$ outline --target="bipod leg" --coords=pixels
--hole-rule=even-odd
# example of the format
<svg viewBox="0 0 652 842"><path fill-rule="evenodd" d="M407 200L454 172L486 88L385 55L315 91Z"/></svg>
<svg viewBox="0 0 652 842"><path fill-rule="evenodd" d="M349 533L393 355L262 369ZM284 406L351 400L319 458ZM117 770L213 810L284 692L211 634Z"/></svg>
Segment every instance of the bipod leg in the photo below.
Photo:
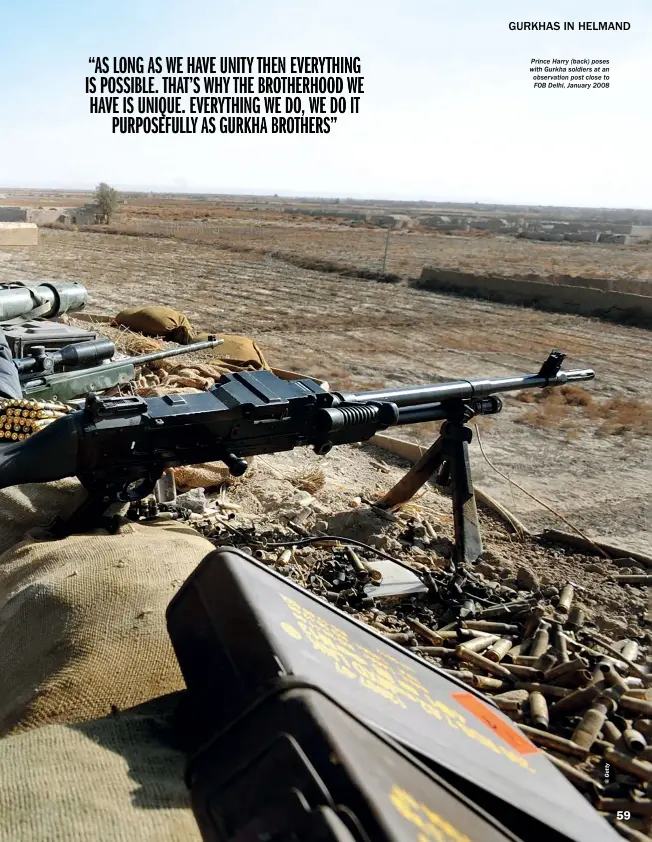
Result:
<svg viewBox="0 0 652 842"><path fill-rule="evenodd" d="M474 563L483 552L483 547L479 527L478 516L470 465L468 445L472 438L472 431L461 423L446 422L442 427L443 457L448 467L448 478L452 499L455 537L455 548L454 559L455 563Z"/></svg>
<svg viewBox="0 0 652 842"><path fill-rule="evenodd" d="M410 500L414 495L442 465L442 439L441 435L426 452L425 452L413 466L375 505L380 508L390 509Z"/></svg>

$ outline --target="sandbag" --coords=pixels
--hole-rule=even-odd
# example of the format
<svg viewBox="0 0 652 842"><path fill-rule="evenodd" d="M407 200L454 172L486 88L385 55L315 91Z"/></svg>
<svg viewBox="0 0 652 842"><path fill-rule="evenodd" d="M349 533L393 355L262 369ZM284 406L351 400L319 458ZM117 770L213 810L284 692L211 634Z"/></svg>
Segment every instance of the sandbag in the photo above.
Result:
<svg viewBox="0 0 652 842"><path fill-rule="evenodd" d="M113 325L126 327L134 331L150 336L159 336L164 337L169 341L176 342L180 344L187 344L191 341L192 331L192 326L185 315L171 308L157 305L140 308L128 308L121 311L113 320Z"/></svg>
<svg viewBox="0 0 652 842"><path fill-rule="evenodd" d="M217 334L217 339L224 339L223 343L210 351L210 355L221 361L223 366L232 371L270 369L268 364L258 344L251 338L243 335L227 334ZM206 341L210 334L203 333L195 336L192 340L197 342Z"/></svg>
<svg viewBox="0 0 652 842"><path fill-rule="evenodd" d="M45 484L32 484L12 487L0 490L0 554L4 552L22 540L27 532L35 528L44 528L51 524L57 516L66 517L73 512L87 494L77 480L73 478Z"/></svg>
<svg viewBox="0 0 652 842"><path fill-rule="evenodd" d="M50 725L0 740L0 769L5 770L0 789L0 842L168 842L199 842L201 836L189 805L189 795L183 779L185 758L168 740L177 698L168 696L110 717L73 726Z"/></svg>
<svg viewBox="0 0 652 842"><path fill-rule="evenodd" d="M185 490L197 488L215 488L226 482L231 484L234 480L229 470L222 462L209 462L169 469L174 473L176 486L181 490ZM245 457L249 467L243 478L249 478L254 457Z"/></svg>
<svg viewBox="0 0 652 842"><path fill-rule="evenodd" d="M115 536L98 529L94 534L74 535L59 541L48 540L33 530L26 538L0 555L0 735L54 722L76 723L106 715L114 708L127 708L182 688L184 683L165 628L165 609L181 584L213 546L190 527L170 521L159 524L142 524L125 521Z"/></svg>

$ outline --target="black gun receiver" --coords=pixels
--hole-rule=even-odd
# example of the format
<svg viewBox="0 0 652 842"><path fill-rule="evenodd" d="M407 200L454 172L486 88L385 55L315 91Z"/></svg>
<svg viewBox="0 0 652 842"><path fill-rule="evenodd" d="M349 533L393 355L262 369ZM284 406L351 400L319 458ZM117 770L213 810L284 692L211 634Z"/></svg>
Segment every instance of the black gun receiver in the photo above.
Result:
<svg viewBox="0 0 652 842"><path fill-rule="evenodd" d="M593 370L561 371L563 355L554 351L538 374L498 379L466 380L422 386L357 393L326 392L313 380L286 381L267 371L227 374L210 390L200 394L178 394L155 398L87 396L84 408L59 419L24 441L0 447L0 488L25 483L46 482L76 475L90 494L80 513L85 519L74 521L88 530L110 503L135 501L150 494L161 475L169 468L221 460L235 476L247 471L246 457L312 445L317 454L325 454L335 445L365 441L388 427L442 420L449 434L441 459L450 466L449 475L454 480L460 464L468 466L467 445L472 433L464 424L474 416L498 413L503 406L496 393L593 379Z"/></svg>

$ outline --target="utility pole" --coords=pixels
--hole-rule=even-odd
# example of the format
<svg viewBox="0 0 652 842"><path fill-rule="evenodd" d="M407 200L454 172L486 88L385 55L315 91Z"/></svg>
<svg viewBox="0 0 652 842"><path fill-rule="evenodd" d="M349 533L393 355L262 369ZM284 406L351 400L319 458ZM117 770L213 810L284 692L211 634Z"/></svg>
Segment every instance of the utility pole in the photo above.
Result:
<svg viewBox="0 0 652 842"><path fill-rule="evenodd" d="M383 275L386 269L386 264L388 248L390 236L391 228L392 227L388 226L387 231L383 261L382 270Z"/></svg>

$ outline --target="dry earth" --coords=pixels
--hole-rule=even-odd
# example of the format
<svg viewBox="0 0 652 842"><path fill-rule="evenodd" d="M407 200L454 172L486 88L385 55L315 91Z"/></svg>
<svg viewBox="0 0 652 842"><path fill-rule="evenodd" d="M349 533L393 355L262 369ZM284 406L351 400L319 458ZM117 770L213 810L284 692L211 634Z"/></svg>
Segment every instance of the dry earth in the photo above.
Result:
<svg viewBox="0 0 652 842"><path fill-rule="evenodd" d="M391 232L387 243L387 230L364 226L358 227L327 220L316 222L285 214L224 211L222 215L192 222L164 220L133 215L133 208L116 216L114 226L117 231L169 234L177 238L235 249L250 249L258 253L273 252L310 262L320 260L360 269L382 271L387 244L385 271L407 278L420 276L423 265L472 273L488 273L509 277L533 274L544 276L567 275L590 278L652 280L652 246L539 242L506 236L490 236L478 231L465 235L444 235L425 230Z"/></svg>
<svg viewBox="0 0 652 842"><path fill-rule="evenodd" d="M42 230L40 248L0 251L0 281L43 278L80 280L90 289L90 310L110 315L131 304L167 303L186 312L199 329L247 333L259 340L272 364L326 378L334 386L363 388L534 372L550 349L558 346L568 353L568 368L595 367L598 379L587 387L598 398L648 399L651 383L649 331L592 320L440 295L411 288L350 279L302 269L269 257L224 250L212 245L167 239ZM481 426L485 455L504 473L548 504L588 535L647 552L652 548L651 495L652 438L631 434L596 436L597 422L584 420L577 407L571 439L558 429L544 430L519 423L527 406L508 398L502 416ZM496 474L484 459L475 442L472 446L475 473L479 483L522 517L528 527L565 524ZM488 241L477 239L469 247L469 253ZM400 432L415 439L413 430Z"/></svg>

